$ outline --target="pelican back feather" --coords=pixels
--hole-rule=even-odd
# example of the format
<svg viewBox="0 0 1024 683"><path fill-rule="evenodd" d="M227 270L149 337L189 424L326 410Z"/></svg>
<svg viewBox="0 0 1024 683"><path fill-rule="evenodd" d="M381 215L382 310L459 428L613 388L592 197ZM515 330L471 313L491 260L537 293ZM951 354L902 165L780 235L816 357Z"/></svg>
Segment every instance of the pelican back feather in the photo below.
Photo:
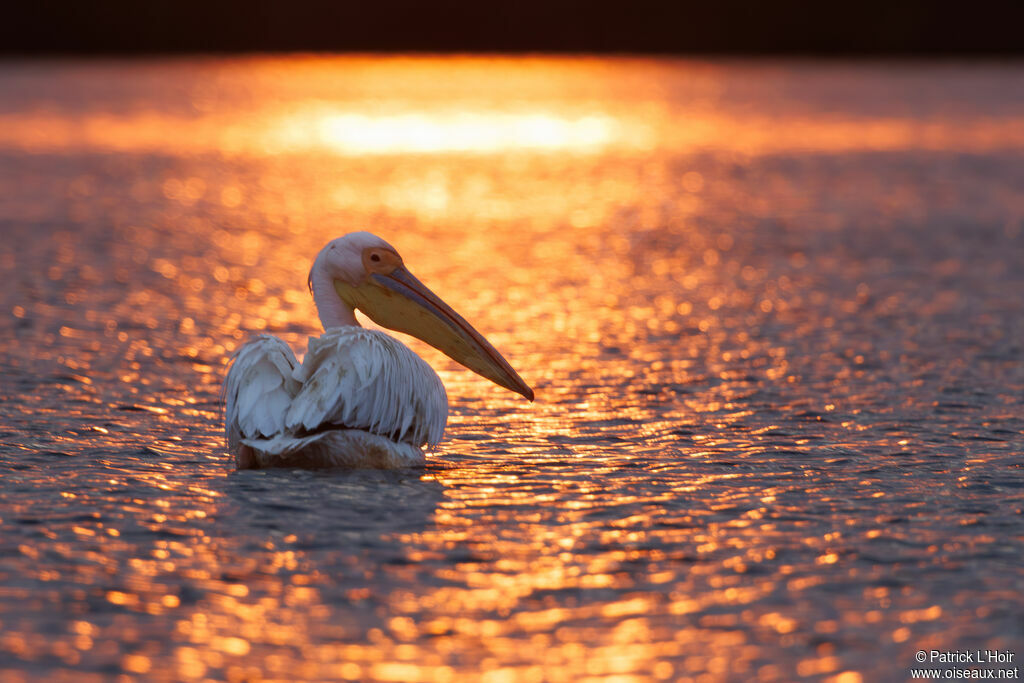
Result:
<svg viewBox="0 0 1024 683"><path fill-rule="evenodd" d="M270 335L260 335L241 347L235 354L225 382L225 424L229 447L234 452L244 438L271 437L281 432L284 427L286 414L293 398L299 389L299 384L292 376L297 364L293 352L283 341Z"/></svg>
<svg viewBox="0 0 1024 683"><path fill-rule="evenodd" d="M293 377L301 386L284 418L286 428L296 433L308 433L327 427L358 429L416 446L435 445L441 441L447 418L447 397L441 380L429 365L399 341L377 330L346 326L328 330L318 338L310 338L308 352L301 367L295 369Z"/></svg>

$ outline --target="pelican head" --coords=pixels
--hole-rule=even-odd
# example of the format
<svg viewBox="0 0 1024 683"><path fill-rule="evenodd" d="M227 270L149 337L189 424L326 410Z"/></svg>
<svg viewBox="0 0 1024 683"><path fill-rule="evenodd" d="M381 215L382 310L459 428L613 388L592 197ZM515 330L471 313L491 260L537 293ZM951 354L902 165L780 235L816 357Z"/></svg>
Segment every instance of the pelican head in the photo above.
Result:
<svg viewBox="0 0 1024 683"><path fill-rule="evenodd" d="M532 401L535 393L494 347L461 316L411 274L395 248L380 238L368 232L353 232L331 241L319 253L310 272L309 282L324 328L357 324L352 312L357 309L381 326L417 337L481 376Z"/></svg>

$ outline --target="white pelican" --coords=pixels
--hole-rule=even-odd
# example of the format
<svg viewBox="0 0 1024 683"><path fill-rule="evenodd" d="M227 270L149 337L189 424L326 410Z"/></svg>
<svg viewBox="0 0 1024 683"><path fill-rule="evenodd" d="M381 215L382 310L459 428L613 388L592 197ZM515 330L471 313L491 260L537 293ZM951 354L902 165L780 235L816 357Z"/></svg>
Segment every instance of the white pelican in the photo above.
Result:
<svg viewBox="0 0 1024 683"><path fill-rule="evenodd" d="M281 466L399 467L424 463L424 446L436 446L444 433L448 406L444 386L432 368L404 344L381 332L360 327L353 312L357 309L381 326L414 335L480 375L533 401L533 391L493 346L467 322L410 273L395 249L383 240L367 232L354 232L333 240L319 252L307 280L325 332L318 338L310 338L306 359L300 366L288 345L272 335L259 335L237 351L225 382L227 440L239 469Z"/></svg>

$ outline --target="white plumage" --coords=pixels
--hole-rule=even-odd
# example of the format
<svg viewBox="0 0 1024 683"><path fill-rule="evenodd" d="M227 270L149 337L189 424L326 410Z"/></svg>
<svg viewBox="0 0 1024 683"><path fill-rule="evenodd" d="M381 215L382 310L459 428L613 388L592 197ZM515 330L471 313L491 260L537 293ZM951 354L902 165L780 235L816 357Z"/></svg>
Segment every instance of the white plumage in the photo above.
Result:
<svg viewBox="0 0 1024 683"><path fill-rule="evenodd" d="M301 366L285 343L269 335L261 335L243 346L237 353L226 381L226 421L229 446L234 452L244 445L252 449L256 467L273 465L394 467L423 463L423 446L436 446L442 438L447 418L447 398L442 382L432 368L405 345L382 332L358 327L340 327L327 330L320 338L310 338L308 352Z"/></svg>
<svg viewBox="0 0 1024 683"><path fill-rule="evenodd" d="M300 366L288 345L271 335L259 335L237 351L225 381L226 436L239 468L285 466L399 467L424 463L423 448L437 446L443 435L447 417L447 397L442 383L432 368L402 343L382 332L361 328L353 313L357 308L383 326L415 335L479 374L532 400L533 392L501 355L466 321L408 272L395 249L374 235L358 231L330 241L319 253L309 274L310 289L326 332L318 338L310 338L306 359Z"/></svg>
<svg viewBox="0 0 1024 683"><path fill-rule="evenodd" d="M225 382L226 416L226 429L229 448L234 452L244 438L270 437L283 432L286 414L299 387L298 382L291 376L297 364L292 350L281 340L270 335L259 335L239 349L234 356L234 360Z"/></svg>
<svg viewBox="0 0 1024 683"><path fill-rule="evenodd" d="M302 386L293 399L285 420L286 429L312 431L324 424L333 424L362 429L399 441L418 445L437 445L442 438L447 416L447 396L442 382L430 366L401 342L380 331L352 327L330 329L318 339L311 339L305 361L293 376Z"/></svg>

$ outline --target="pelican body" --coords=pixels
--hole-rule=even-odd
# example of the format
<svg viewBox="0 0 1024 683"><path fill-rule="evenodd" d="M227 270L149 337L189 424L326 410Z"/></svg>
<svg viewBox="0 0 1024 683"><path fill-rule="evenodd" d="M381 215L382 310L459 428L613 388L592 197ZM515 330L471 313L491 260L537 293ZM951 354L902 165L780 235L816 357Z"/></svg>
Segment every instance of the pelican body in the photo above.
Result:
<svg viewBox="0 0 1024 683"><path fill-rule="evenodd" d="M307 280L325 331L319 338L310 338L306 357L300 365L286 343L270 335L259 335L237 350L225 382L227 440L239 469L277 466L393 468L423 464L425 448L435 447L443 437L448 407L445 388L434 370L402 342L380 331L362 328L353 313L358 309L381 326L416 336L480 375L533 401L533 391L493 346L466 321L411 274L394 247L368 232L354 232L333 240L319 252Z"/></svg>

